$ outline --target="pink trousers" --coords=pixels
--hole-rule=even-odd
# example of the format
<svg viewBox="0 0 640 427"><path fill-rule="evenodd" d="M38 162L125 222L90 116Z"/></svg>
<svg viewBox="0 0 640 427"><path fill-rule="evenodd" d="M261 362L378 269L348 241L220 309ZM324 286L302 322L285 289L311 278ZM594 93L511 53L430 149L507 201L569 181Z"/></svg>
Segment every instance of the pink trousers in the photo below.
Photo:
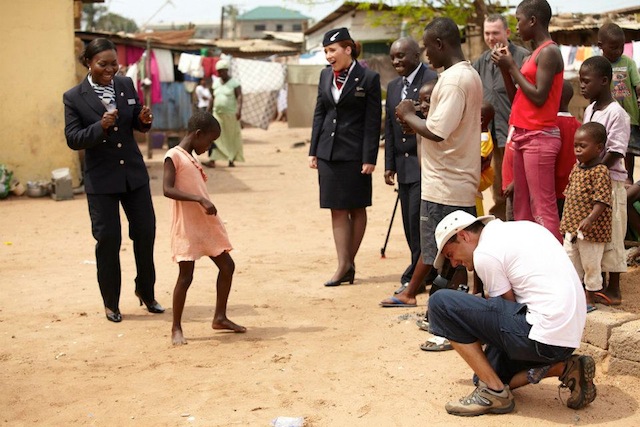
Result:
<svg viewBox="0 0 640 427"><path fill-rule="evenodd" d="M559 129L555 127L532 131L515 127L512 137L512 142L515 150L513 159L514 187L514 198L513 207L515 220L527 220L534 221L547 228L562 244L562 238L559 228L559 217L557 208L555 188L555 164L561 145Z"/></svg>

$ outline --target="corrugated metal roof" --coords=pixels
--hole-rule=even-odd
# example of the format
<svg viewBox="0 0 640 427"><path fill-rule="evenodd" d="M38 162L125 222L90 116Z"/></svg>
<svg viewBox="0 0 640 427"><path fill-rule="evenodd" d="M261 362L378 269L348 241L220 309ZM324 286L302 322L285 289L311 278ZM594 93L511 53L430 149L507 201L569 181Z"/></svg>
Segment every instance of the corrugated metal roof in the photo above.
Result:
<svg viewBox="0 0 640 427"><path fill-rule="evenodd" d="M141 47L145 48L147 37L152 48L168 49L175 51L194 51L204 48L219 48L225 53L230 54L234 56L246 58L277 54L289 55L299 53L300 49L295 47L287 46L273 40L254 39L244 40L228 40L220 39L216 40L194 39L189 39L185 41L180 41L175 38L177 35L173 33L173 40L162 40L158 36L164 32L158 32L147 34L133 34L117 33L76 31L75 35L83 40L88 41L98 37L107 37L114 43Z"/></svg>
<svg viewBox="0 0 640 427"><path fill-rule="evenodd" d="M293 53L300 52L298 48L286 46L273 41L260 39L238 40L228 40L218 39L215 43L221 50L236 50L245 53L263 52L278 53Z"/></svg>
<svg viewBox="0 0 640 427"><path fill-rule="evenodd" d="M264 34L272 37L275 39L280 40L291 43L298 44L302 44L304 40L304 34L301 32L287 32L267 31L263 31Z"/></svg>
<svg viewBox="0 0 640 427"><path fill-rule="evenodd" d="M606 22L614 22L623 29L636 30L640 30L640 24L633 15L619 15L615 13L609 12L608 13L588 15L589 14L563 14L552 17L549 27L549 33L565 31L588 30L597 30Z"/></svg>
<svg viewBox="0 0 640 427"><path fill-rule="evenodd" d="M298 11L276 6L261 6L253 9L241 15L237 16L236 20L240 21L255 20L308 20L310 18L302 14Z"/></svg>
<svg viewBox="0 0 640 427"><path fill-rule="evenodd" d="M137 33L133 35L133 38L140 40L145 40L148 38L151 40L158 41L163 43L176 44L181 44L188 43L193 37L197 29L194 28L185 30L152 31L141 33Z"/></svg>

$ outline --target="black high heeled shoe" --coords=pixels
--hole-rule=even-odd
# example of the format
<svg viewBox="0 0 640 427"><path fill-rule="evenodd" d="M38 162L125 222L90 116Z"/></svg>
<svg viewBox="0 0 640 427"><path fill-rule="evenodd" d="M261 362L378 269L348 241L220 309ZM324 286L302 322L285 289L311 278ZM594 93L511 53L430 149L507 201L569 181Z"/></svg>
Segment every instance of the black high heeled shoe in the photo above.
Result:
<svg viewBox="0 0 640 427"><path fill-rule="evenodd" d="M141 306L144 304L147 308L150 313L155 313L157 314L162 313L166 310L155 300L154 300L150 303L147 302L143 300L137 291L136 290L135 294L138 298Z"/></svg>
<svg viewBox="0 0 640 427"><path fill-rule="evenodd" d="M355 268L352 266L339 280L333 281L328 281L324 283L324 286L329 287L339 286L340 284L344 283L349 282L349 284L353 284L355 279Z"/></svg>
<svg viewBox="0 0 640 427"><path fill-rule="evenodd" d="M115 311L115 312L105 307L105 311L106 317L109 321L116 323L118 323L122 321L122 316L119 310Z"/></svg>

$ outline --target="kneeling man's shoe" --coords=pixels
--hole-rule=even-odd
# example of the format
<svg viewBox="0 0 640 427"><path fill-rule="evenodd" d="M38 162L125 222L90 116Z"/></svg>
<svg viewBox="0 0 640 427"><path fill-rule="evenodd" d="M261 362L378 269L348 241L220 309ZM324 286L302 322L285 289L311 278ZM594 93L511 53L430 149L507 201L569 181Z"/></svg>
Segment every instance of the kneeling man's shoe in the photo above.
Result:
<svg viewBox="0 0 640 427"><path fill-rule="evenodd" d="M457 401L448 402L445 407L446 411L450 414L460 416L475 416L489 413L498 414L502 414L512 412L515 407L515 401L508 385L505 384L502 392L498 393L489 389L484 382L478 380L478 386L470 395Z"/></svg>
<svg viewBox="0 0 640 427"><path fill-rule="evenodd" d="M574 409L580 409L587 405L595 400L597 392L593 379L595 375L595 361L591 356L581 355L572 355L566 362L566 366L564 372L559 378L562 383L559 387L565 387L570 389L571 395L567 401L567 407Z"/></svg>

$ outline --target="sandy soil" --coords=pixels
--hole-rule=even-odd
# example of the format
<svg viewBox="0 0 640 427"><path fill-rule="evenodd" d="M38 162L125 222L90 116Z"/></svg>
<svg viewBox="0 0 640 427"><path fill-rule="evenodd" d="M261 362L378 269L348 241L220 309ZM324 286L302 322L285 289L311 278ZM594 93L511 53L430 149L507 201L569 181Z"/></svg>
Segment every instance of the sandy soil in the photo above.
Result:
<svg viewBox="0 0 640 427"><path fill-rule="evenodd" d="M419 309L379 308L377 303L395 289L409 257L398 216L394 222L385 260L380 257L396 195L383 182L383 151L374 178L374 203L369 212L369 226L358 258L356 283L335 288L322 287L336 265L328 211L318 209L316 172L307 168L307 146L293 146L309 137L309 129L290 130L278 122L267 132L253 129L244 130L246 162L231 170L224 165L207 170L212 198L226 224L235 250L231 253L237 265L228 313L231 319L249 328L245 335L211 331L217 270L209 259L199 260L182 322L189 345L173 348L170 343L171 297L178 267L170 261L169 242L170 204L161 193L162 151L157 149L149 163L158 223L156 250L157 298L169 310L160 316L151 314L139 306L133 292L134 267L131 244L124 231L122 251L123 289L121 303L124 321L117 325L105 319L97 285L90 224L84 195L65 202L14 197L1 202L0 251L0 337L1 419L8 425L22 425L267 426L276 416L304 416L309 426L363 426L462 425L640 425L638 410L639 378L597 375L598 399L583 411L568 410L559 399L556 379L515 391L517 410L509 415L462 419L445 414L444 403L472 392L471 372L454 352L428 354L418 348L429 335L416 327L415 320L423 310L426 296L419 296ZM624 308L638 311L638 272L634 270L623 277Z"/></svg>

